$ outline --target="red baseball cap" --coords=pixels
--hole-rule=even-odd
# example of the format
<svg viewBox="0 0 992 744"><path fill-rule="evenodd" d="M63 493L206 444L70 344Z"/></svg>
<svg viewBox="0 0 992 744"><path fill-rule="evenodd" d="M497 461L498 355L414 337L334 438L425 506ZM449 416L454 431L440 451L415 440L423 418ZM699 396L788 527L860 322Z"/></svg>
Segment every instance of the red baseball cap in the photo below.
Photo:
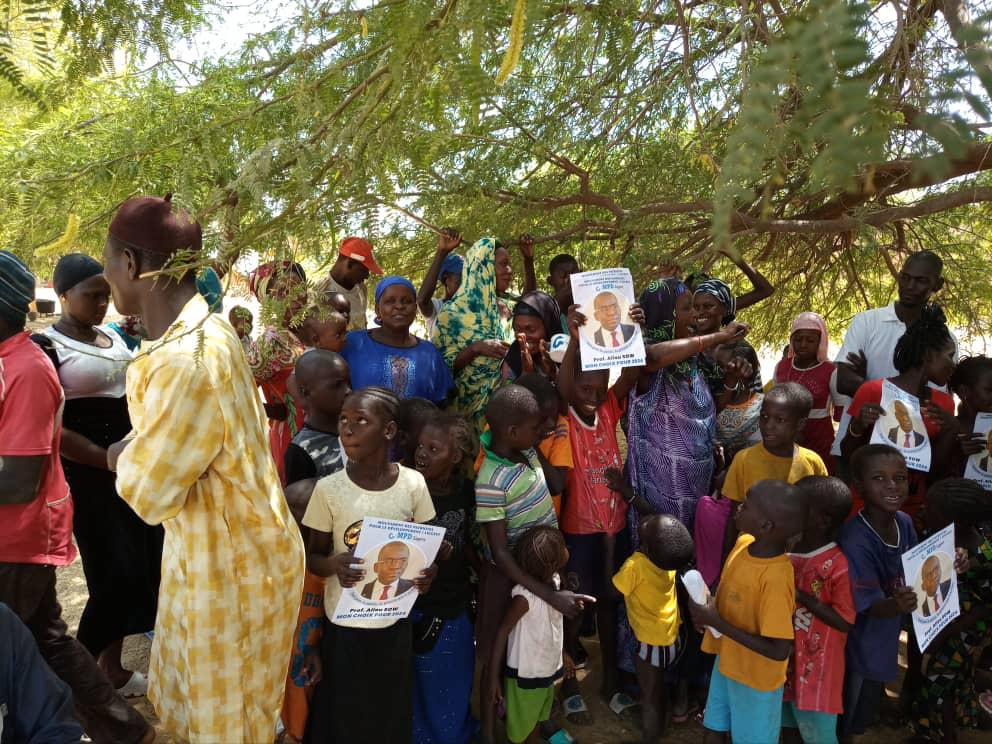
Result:
<svg viewBox="0 0 992 744"><path fill-rule="evenodd" d="M352 236L345 238L341 244L339 251L340 255L344 256L363 264L371 272L378 275L382 275L385 273L376 261L374 257L372 244L368 241L362 238Z"/></svg>

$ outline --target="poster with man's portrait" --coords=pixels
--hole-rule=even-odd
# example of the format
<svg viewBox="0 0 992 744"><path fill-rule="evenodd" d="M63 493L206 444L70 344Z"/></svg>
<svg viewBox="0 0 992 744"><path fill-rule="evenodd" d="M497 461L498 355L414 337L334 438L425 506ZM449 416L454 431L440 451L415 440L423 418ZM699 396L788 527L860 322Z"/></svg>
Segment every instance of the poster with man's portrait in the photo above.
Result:
<svg viewBox="0 0 992 744"><path fill-rule="evenodd" d="M979 482L985 490L992 490L992 413L977 413L974 426L974 434L982 435L985 445L984 450L969 457L963 477Z"/></svg>
<svg viewBox="0 0 992 744"><path fill-rule="evenodd" d="M925 472L929 472L931 465L932 450L930 441L921 412L919 399L886 380L882 385L881 408L886 412L875 423L870 442L874 444L885 444L897 448L905 458L909 469Z"/></svg>
<svg viewBox="0 0 992 744"><path fill-rule="evenodd" d="M624 268L613 268L574 274L570 277L574 300L587 320L580 330L580 345L581 367L583 371L588 371L620 367L643 366L645 362L645 349L640 327L629 318L630 306L635 302L633 283L630 271Z"/></svg>
<svg viewBox="0 0 992 744"><path fill-rule="evenodd" d="M375 518L364 518L362 522L361 532L353 554L365 561L361 566L366 576L354 586L343 591L334 612L333 622L347 621L358 626L362 620L404 619L408 616L418 596L414 581L422 571L433 563L445 535L445 529L439 526Z"/></svg>
<svg viewBox="0 0 992 744"><path fill-rule="evenodd" d="M957 575L954 567L955 545L953 523L902 555L904 574L909 584L917 594L917 608L912 614L915 634L922 653L942 629L960 615L960 610L957 589Z"/></svg>

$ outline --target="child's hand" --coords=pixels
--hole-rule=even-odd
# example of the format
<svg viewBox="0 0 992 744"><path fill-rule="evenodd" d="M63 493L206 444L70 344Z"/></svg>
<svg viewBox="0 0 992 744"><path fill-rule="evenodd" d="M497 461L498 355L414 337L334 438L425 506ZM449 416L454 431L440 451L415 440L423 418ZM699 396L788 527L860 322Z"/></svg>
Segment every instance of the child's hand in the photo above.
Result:
<svg viewBox="0 0 992 744"><path fill-rule="evenodd" d="M437 555L437 560L446 561L450 559L454 551L453 545L447 540L443 540Z"/></svg>
<svg viewBox="0 0 992 744"><path fill-rule="evenodd" d="M621 494L625 488L626 484L624 480L622 472L619 468L612 467L606 469L604 472L604 477L607 485L610 490Z"/></svg>
<svg viewBox="0 0 992 744"><path fill-rule="evenodd" d="M422 594L427 593L430 589L432 583L438 572L438 568L436 564L432 564L421 572L419 576L414 578L413 582L418 591Z"/></svg>
<svg viewBox="0 0 992 744"><path fill-rule="evenodd" d="M970 560L968 550L963 547L956 547L954 566L957 573L960 574L964 573L970 569Z"/></svg>
<svg viewBox="0 0 992 744"><path fill-rule="evenodd" d="M336 575L342 587L349 588L355 585L365 577L365 571L360 568L353 568L352 565L359 565L364 563L363 559L355 557L353 552L349 551L335 554L331 559L331 566L334 575Z"/></svg>
<svg viewBox="0 0 992 744"><path fill-rule="evenodd" d="M476 356L500 359L504 358L509 348L509 344L503 341L495 339L486 339L488 340L477 341L470 347Z"/></svg>
<svg viewBox="0 0 992 744"><path fill-rule="evenodd" d="M867 359L863 350L859 350L856 352L852 352L847 355L845 363L861 378L867 378Z"/></svg>
<svg viewBox="0 0 992 744"><path fill-rule="evenodd" d="M503 699L500 673L495 670L491 670L490 675L490 681L489 688L491 692L491 697L489 701L490 705L497 706Z"/></svg>
<svg viewBox="0 0 992 744"><path fill-rule="evenodd" d="M714 448L714 473L719 473L725 469L726 465L725 449L723 445L717 444Z"/></svg>
<svg viewBox="0 0 992 744"><path fill-rule="evenodd" d="M320 682L322 678L322 662L318 651L314 650L308 653L305 657L303 666L301 671L305 681L304 686L309 687L314 686Z"/></svg>
<svg viewBox="0 0 992 744"><path fill-rule="evenodd" d="M959 423L955 415L938 406L931 401L922 401L920 406L923 417L932 421L936 421L940 427L941 433L950 432L956 432L959 428Z"/></svg>
<svg viewBox="0 0 992 744"><path fill-rule="evenodd" d="M893 597L901 613L906 614L910 613L916 610L918 605L918 598L914 589L908 586L896 587Z"/></svg>
<svg viewBox="0 0 992 744"><path fill-rule="evenodd" d="M526 374L534 372L534 362L529 347L526 335L522 333L516 335L516 340L520 349L521 359L521 368L523 373Z"/></svg>
<svg viewBox="0 0 992 744"><path fill-rule="evenodd" d="M865 404L860 409L857 420L860 427L865 434L873 428L875 424L881 416L885 415L885 411L879 404Z"/></svg>
<svg viewBox="0 0 992 744"><path fill-rule="evenodd" d="M983 452L986 448L986 440L985 435L970 433L959 433L958 438L962 452L967 457Z"/></svg>
<svg viewBox="0 0 992 744"><path fill-rule="evenodd" d="M567 315L567 323L570 335L574 339L578 340L579 334L579 328L587 322L586 316L580 312L578 304L573 304L568 308Z"/></svg>
<svg viewBox="0 0 992 744"><path fill-rule="evenodd" d="M565 590L552 593L549 603L556 609L567 617L572 618L577 617L585 608L586 604L592 604L596 602L595 598L588 595L578 594Z"/></svg>
<svg viewBox="0 0 992 744"><path fill-rule="evenodd" d="M710 595L704 604L698 604L689 598L689 607L694 626L696 627L697 631L702 632L704 627L708 626L715 627L721 619L716 607L716 601L714 596Z"/></svg>
<svg viewBox="0 0 992 744"><path fill-rule="evenodd" d="M646 324L646 316L643 309L639 303L632 303L629 309L629 319L643 328Z"/></svg>
<svg viewBox="0 0 992 744"><path fill-rule="evenodd" d="M563 679L573 679L576 675L576 666L574 661L570 655L566 652L563 652Z"/></svg>
<svg viewBox="0 0 992 744"><path fill-rule="evenodd" d="M740 385L743 380L750 379L754 371L752 366L749 361L741 357L735 357L725 366L725 379L724 384L726 389L733 389Z"/></svg>

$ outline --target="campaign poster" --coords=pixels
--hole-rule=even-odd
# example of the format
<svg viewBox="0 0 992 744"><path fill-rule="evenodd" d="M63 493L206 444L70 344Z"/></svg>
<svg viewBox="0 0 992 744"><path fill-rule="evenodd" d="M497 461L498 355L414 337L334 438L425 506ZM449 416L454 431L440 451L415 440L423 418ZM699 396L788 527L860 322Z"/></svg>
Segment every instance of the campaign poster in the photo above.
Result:
<svg viewBox="0 0 992 744"><path fill-rule="evenodd" d="M635 302L634 287L630 271L625 268L612 268L574 274L570 277L574 301L588 320L580 330L581 370L589 371L621 367L643 366L645 362L645 348L640 327L629 318L630 306Z"/></svg>
<svg viewBox="0 0 992 744"><path fill-rule="evenodd" d="M957 591L957 576L954 566L955 549L954 528L951 524L902 555L904 574L908 583L917 594L918 607L911 615L919 648L922 653L945 627L960 615L959 599Z"/></svg>
<svg viewBox="0 0 992 744"><path fill-rule="evenodd" d="M992 490L992 413L977 413L973 433L982 435L985 446L984 450L969 457L964 474L965 478L977 481L985 490Z"/></svg>
<svg viewBox="0 0 992 744"><path fill-rule="evenodd" d="M408 616L419 594L413 581L425 568L433 563L445 535L445 527L369 517L363 519L360 536L354 552L355 556L364 559L365 577L354 586L343 591L335 608L333 622L346 621L350 624L360 626L361 621L401 620Z"/></svg>
<svg viewBox="0 0 992 744"><path fill-rule="evenodd" d="M885 414L878 419L874 427L870 441L873 444L887 444L900 450L906 460L908 468L924 472L930 472L932 451L931 444L921 413L919 399L886 380L883 384L880 404Z"/></svg>

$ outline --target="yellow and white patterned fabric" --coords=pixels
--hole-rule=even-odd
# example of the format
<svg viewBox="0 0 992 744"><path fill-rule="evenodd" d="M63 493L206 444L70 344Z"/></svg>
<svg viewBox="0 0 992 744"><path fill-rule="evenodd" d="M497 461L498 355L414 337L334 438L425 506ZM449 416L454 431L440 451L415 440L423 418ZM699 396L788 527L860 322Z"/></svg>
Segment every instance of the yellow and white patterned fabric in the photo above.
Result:
<svg viewBox="0 0 992 744"><path fill-rule="evenodd" d="M227 322L210 312L199 294L191 299L160 341L142 343L141 353L127 371L127 396L135 435L118 461L118 491L144 521L165 526L160 598L150 665L149 696L165 729L180 740L194 742L269 742L274 738L304 574L304 552L301 537L287 507L268 445L266 424L254 383L237 336Z"/></svg>

